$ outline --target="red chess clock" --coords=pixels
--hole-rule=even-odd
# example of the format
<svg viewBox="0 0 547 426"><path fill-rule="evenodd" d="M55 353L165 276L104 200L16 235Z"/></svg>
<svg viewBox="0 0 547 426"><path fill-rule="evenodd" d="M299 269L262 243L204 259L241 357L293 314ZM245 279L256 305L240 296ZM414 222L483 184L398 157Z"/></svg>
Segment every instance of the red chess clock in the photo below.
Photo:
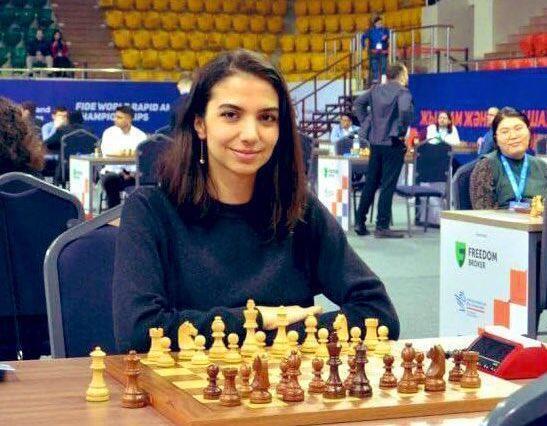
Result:
<svg viewBox="0 0 547 426"><path fill-rule="evenodd" d="M536 378L547 372L547 348L541 342L511 333L507 328L498 326L491 326L479 330L479 337L469 346L468 350L479 352L478 368L482 371L506 379L521 379Z"/></svg>

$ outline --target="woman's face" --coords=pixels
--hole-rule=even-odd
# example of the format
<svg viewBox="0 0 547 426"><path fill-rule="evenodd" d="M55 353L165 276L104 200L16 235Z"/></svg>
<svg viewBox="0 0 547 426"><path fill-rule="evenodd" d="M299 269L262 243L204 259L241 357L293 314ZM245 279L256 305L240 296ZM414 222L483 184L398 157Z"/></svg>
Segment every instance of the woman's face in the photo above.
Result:
<svg viewBox="0 0 547 426"><path fill-rule="evenodd" d="M523 121L516 117L507 117L502 119L498 126L496 133L496 140L502 154L510 158L519 159L523 158L524 155L529 146L530 138L530 131Z"/></svg>
<svg viewBox="0 0 547 426"><path fill-rule="evenodd" d="M54 35L54 40L58 41L61 37L61 34L59 32L55 32Z"/></svg>
<svg viewBox="0 0 547 426"><path fill-rule="evenodd" d="M266 164L271 157L279 136L279 99L274 87L268 82L250 74L241 72L224 79L212 87L210 100L207 105L204 117L196 117L194 125L199 138L205 142L207 148L209 173L214 182L233 182L233 178L255 178L259 169Z"/></svg>
<svg viewBox="0 0 547 426"><path fill-rule="evenodd" d="M450 121L448 115L445 113L440 113L438 116L438 126L440 127L447 128L450 123Z"/></svg>

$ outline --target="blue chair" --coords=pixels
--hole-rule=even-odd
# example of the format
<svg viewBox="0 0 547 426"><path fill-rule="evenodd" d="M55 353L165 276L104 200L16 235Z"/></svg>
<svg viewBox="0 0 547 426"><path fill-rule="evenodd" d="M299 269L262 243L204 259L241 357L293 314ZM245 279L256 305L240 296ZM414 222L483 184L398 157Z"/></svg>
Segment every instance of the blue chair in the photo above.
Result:
<svg viewBox="0 0 547 426"><path fill-rule="evenodd" d="M541 246L540 279L538 291L537 304L537 313L536 324L539 325L539 319L541 314L547 307L547 200L544 201L543 228ZM535 334L545 335L547 332L538 332Z"/></svg>
<svg viewBox="0 0 547 426"><path fill-rule="evenodd" d="M2 247L1 252L4 262L2 276L0 276L0 309L0 324L8 324L6 332L11 333L13 346L4 346L3 357L33 359L49 352L45 298L43 276L43 264L46 250L54 239L69 228L74 221L81 221L84 217L83 207L76 197L69 193L32 176L14 171L0 176L0 235ZM20 184L20 192L12 191Z"/></svg>
<svg viewBox="0 0 547 426"><path fill-rule="evenodd" d="M451 187L451 195L454 209L459 210L472 210L472 206L470 192L470 180L473 169L479 160L478 159L464 165L459 168L452 178Z"/></svg>
<svg viewBox="0 0 547 426"><path fill-rule="evenodd" d="M84 129L77 129L62 136L60 142L60 184L64 187L68 179L68 173L69 159L71 155L88 154L92 154L94 151L99 139L92 133Z"/></svg>
<svg viewBox="0 0 547 426"><path fill-rule="evenodd" d="M173 139L162 134L155 134L138 145L136 155L136 187L143 186L154 186L158 184L157 173L157 160L168 147L172 140Z"/></svg>
<svg viewBox="0 0 547 426"><path fill-rule="evenodd" d="M51 348L53 358L87 356L94 346L98 345L109 354L115 353L116 349L113 331L112 302L112 280L114 268L115 244L118 228L109 224L120 217L121 204L105 212L92 220L76 226L59 236L49 248L44 264L44 276Z"/></svg>
<svg viewBox="0 0 547 426"><path fill-rule="evenodd" d="M414 197L417 201L423 197L426 197L425 210L424 232L427 232L429 207L429 199L434 197L445 198L447 192L420 185L422 184L435 183L439 182L448 183L450 172L451 156L451 146L443 142L436 144L426 142L416 146L416 155L414 171L414 185L397 185L395 193L400 196L405 198L407 210L407 221L408 235L411 236L410 208L409 199Z"/></svg>
<svg viewBox="0 0 547 426"><path fill-rule="evenodd" d="M174 131L171 125L165 125L155 130L154 134L161 134L165 136L172 137Z"/></svg>

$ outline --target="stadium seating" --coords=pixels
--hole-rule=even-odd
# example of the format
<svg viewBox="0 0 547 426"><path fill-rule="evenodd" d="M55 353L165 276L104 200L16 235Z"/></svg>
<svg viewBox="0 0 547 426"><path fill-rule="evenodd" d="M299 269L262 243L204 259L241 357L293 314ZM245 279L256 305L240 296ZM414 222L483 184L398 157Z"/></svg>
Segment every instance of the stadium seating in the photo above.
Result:
<svg viewBox="0 0 547 426"><path fill-rule="evenodd" d="M152 34L152 44L153 48L160 51L169 48L169 33L168 33L164 31L157 31Z"/></svg>

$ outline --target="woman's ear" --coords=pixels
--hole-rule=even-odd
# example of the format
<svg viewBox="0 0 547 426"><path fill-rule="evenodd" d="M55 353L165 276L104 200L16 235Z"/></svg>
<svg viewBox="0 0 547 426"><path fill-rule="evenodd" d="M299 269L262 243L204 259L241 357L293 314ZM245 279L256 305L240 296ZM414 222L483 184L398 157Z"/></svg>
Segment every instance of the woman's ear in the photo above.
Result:
<svg viewBox="0 0 547 426"><path fill-rule="evenodd" d="M201 140L205 140L206 138L206 129L205 125L204 118L196 115L194 121L194 128L198 136Z"/></svg>

